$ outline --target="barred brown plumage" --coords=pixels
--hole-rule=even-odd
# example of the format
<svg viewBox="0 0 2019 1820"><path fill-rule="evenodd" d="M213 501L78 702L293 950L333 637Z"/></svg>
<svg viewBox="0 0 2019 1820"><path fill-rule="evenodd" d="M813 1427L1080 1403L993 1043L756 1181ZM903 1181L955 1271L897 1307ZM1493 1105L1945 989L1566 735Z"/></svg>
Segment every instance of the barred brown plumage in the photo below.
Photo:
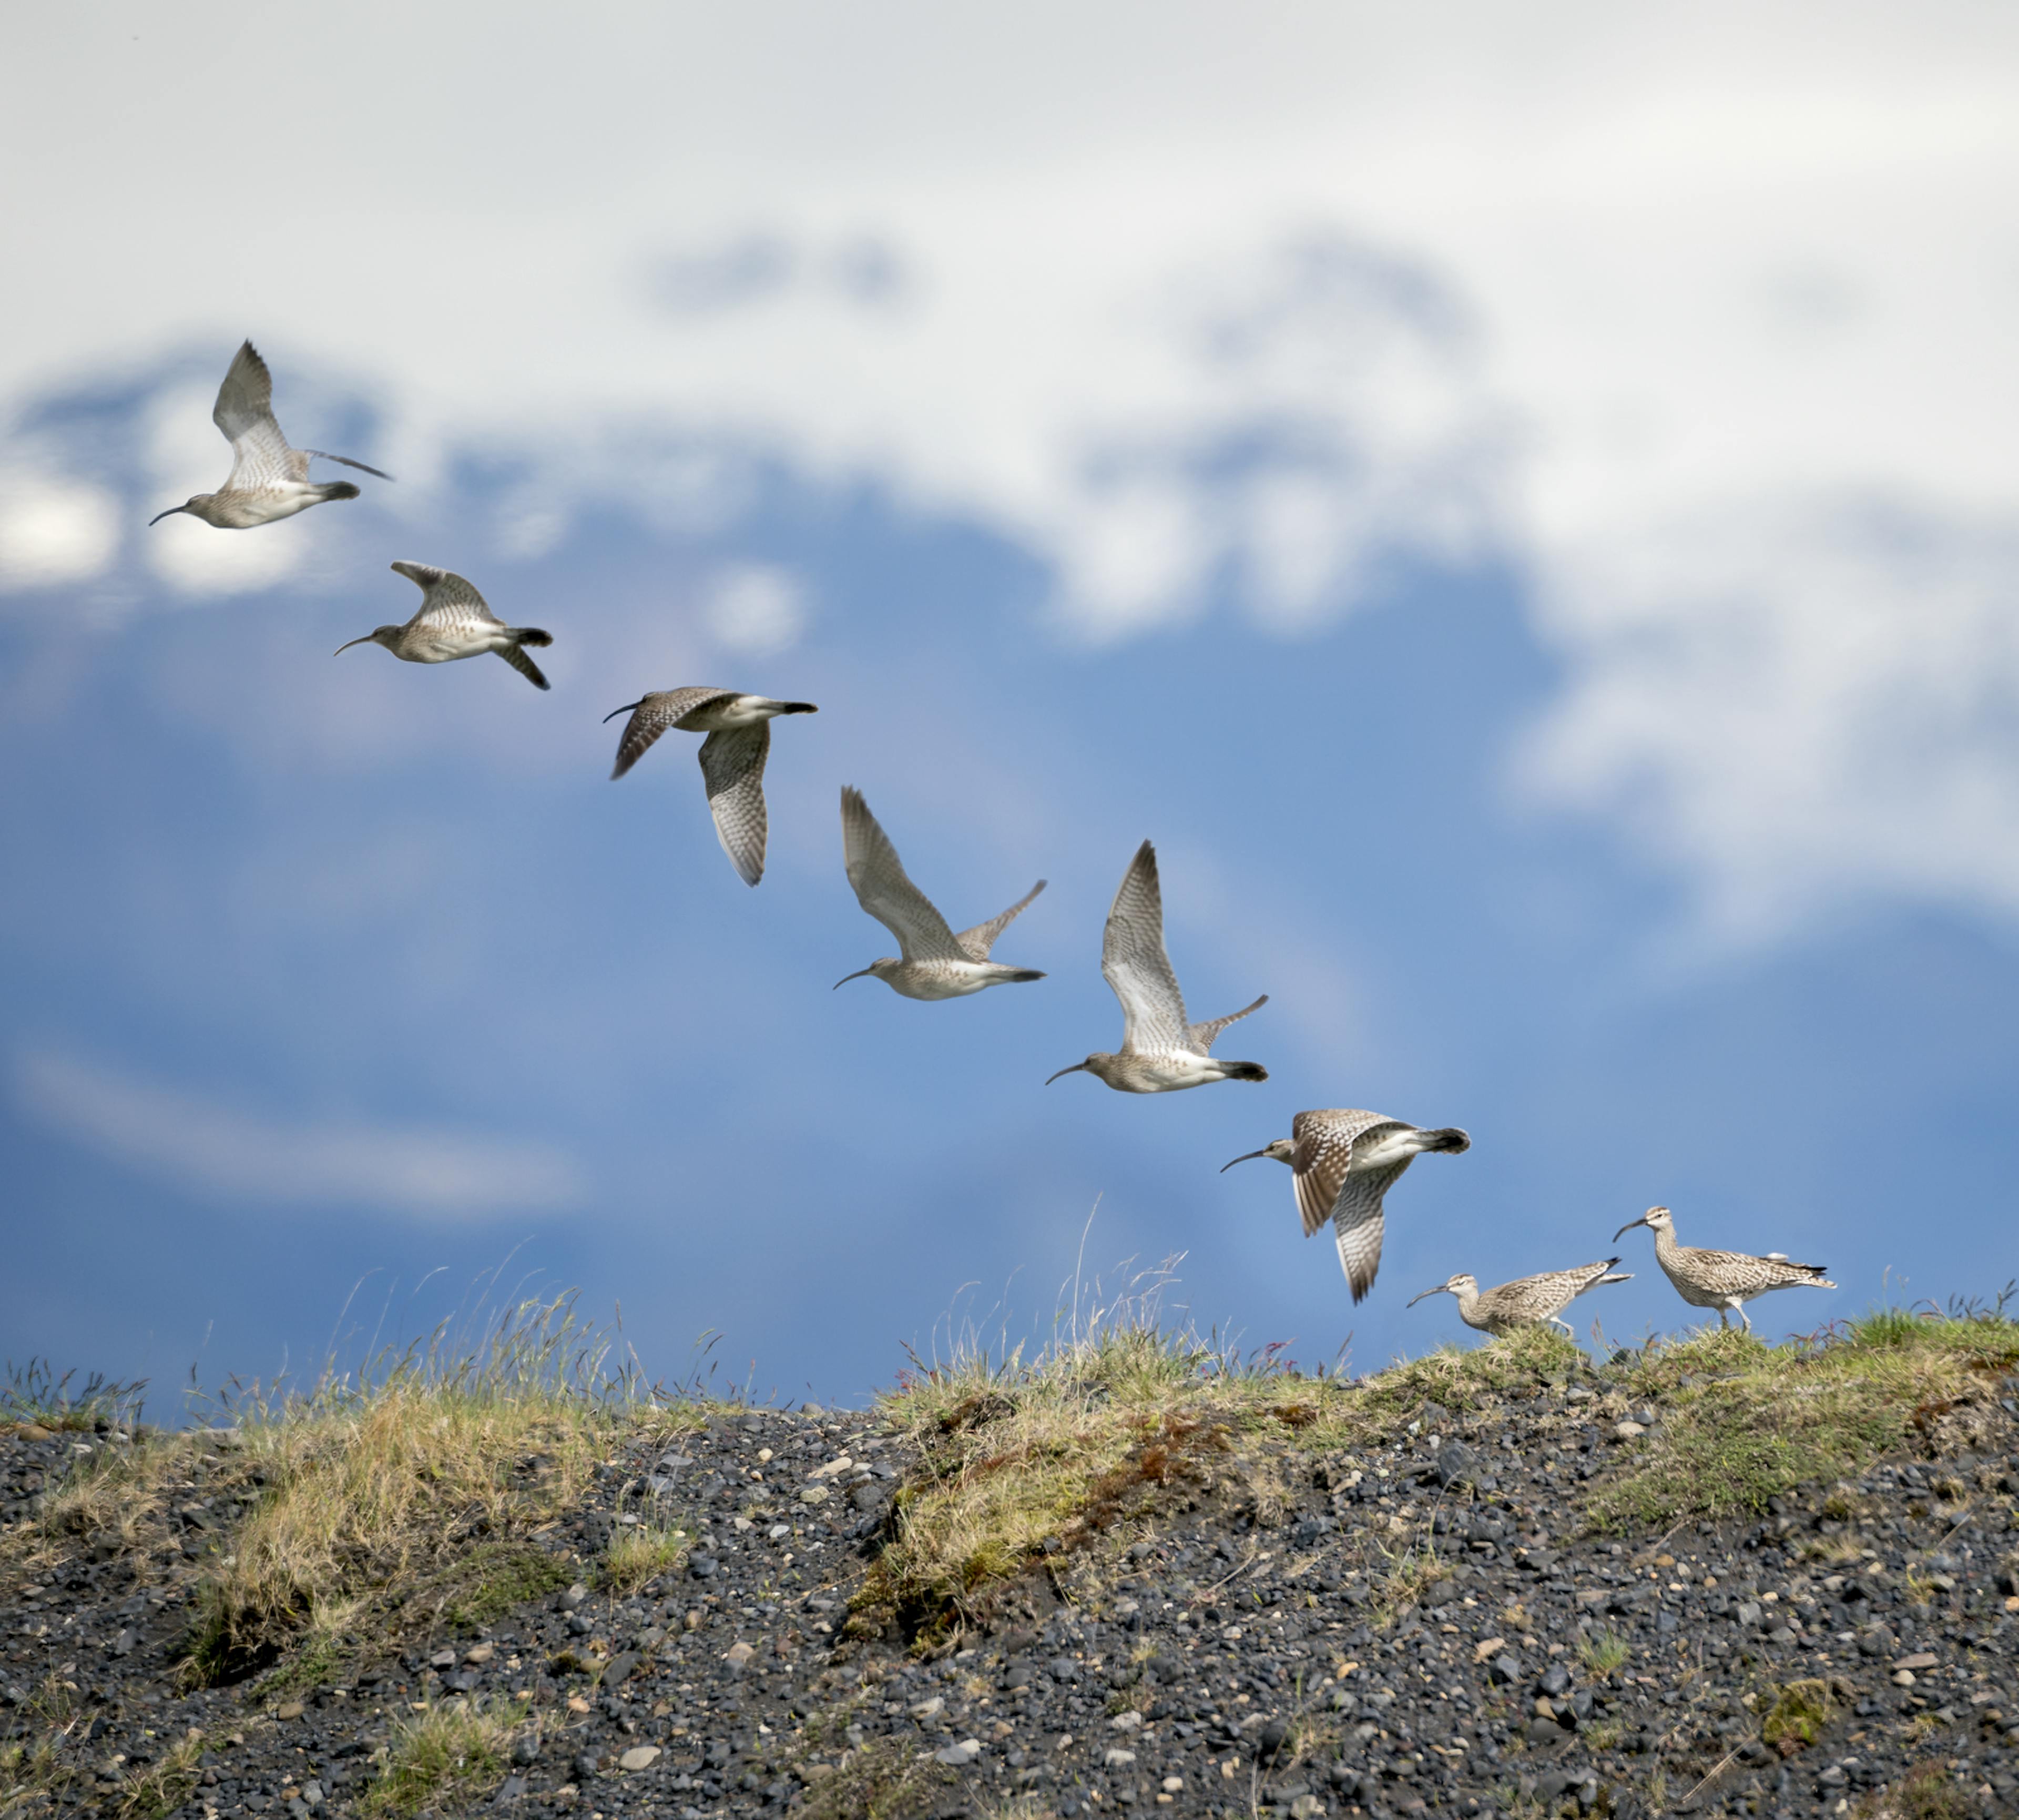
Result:
<svg viewBox="0 0 2019 1820"><path fill-rule="evenodd" d="M1449 1292L1457 1299L1460 1318L1470 1327L1498 1336L1522 1327L1547 1323L1561 1327L1567 1335L1575 1332L1560 1317L1561 1311L1579 1296L1598 1285L1631 1281L1631 1273L1615 1273L1611 1267L1619 1261L1617 1256L1571 1269L1542 1273L1508 1282L1481 1292L1473 1275L1459 1272L1411 1299L1410 1307L1435 1294Z"/></svg>
<svg viewBox="0 0 2019 1820"><path fill-rule="evenodd" d="M1292 1135L1223 1165L1221 1173L1240 1161L1268 1157L1292 1167L1294 1192L1307 1238L1331 1220L1340 1261L1356 1303L1366 1296L1377 1274L1383 1242L1384 1195L1417 1155L1439 1151L1460 1155L1471 1145L1468 1134L1458 1128L1428 1129L1359 1108L1299 1111L1292 1119Z"/></svg>
<svg viewBox="0 0 2019 1820"><path fill-rule="evenodd" d="M1646 1225L1654 1231L1658 1262L1680 1296L1692 1306L1719 1310L1721 1326L1728 1326L1727 1310L1738 1314L1747 1332L1751 1325L1742 1305L1746 1300L1774 1290L1800 1285L1834 1289L1838 1285L1823 1277L1824 1266L1796 1263L1778 1254L1758 1256L1681 1245L1675 1238L1672 1214L1667 1207L1657 1206L1618 1229L1615 1239L1636 1226Z"/></svg>
<svg viewBox="0 0 2019 1820"><path fill-rule="evenodd" d="M754 887L763 877L769 825L762 781L770 741L770 720L778 716L818 712L813 703L778 701L722 688L692 686L648 694L604 718L631 712L611 776L621 778L661 735L670 729L706 733L698 756L720 846L745 883Z"/></svg>

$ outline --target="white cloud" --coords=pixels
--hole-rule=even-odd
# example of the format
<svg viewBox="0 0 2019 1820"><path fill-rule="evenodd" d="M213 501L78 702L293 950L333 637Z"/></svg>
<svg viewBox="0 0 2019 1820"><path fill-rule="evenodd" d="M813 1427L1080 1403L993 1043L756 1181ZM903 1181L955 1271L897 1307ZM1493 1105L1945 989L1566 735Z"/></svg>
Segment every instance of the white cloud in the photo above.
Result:
<svg viewBox="0 0 2019 1820"><path fill-rule="evenodd" d="M1539 738L1529 783L1558 801L1613 817L1695 879L1732 927L1763 926L1836 883L1995 901L2012 757L1988 709L1947 719L1919 615L1873 606L1903 586L1846 500L1949 540L1934 647L1955 654L1984 551L2019 503L2019 365L2008 353L2019 288L2019 14L1941 0L1911 9L1799 3L1626 9L1587 0L1523 7L1233 9L1177 3L1148 32L1132 9L933 11L891 2L849 14L641 7L560 24L537 8L399 17L292 15L255 38L199 19L135 60L106 56L117 31L53 12L0 78L0 150L45 176L14 201L14 242L38 274L0 351L0 400L205 333L226 359L247 314L288 368L379 375L402 473L430 473L451 447L539 451L527 502L499 531L520 554L549 547L578 506L616 495L683 525L720 524L749 490L747 455L983 520L1051 564L1071 633L1113 640L1183 619L1221 597L1286 634L1325 623L1379 591L1390 559L1514 562L1577 681ZM284 82L299 136L347 147L342 193L306 201L285 161L245 166L230 114L182 103L199 82L254 93ZM179 589L267 586L306 549L300 524L238 535L170 520L149 554ZM1914 680L1919 778L1941 807L1904 835L1882 789L1903 738L1870 702L1887 673ZM169 169L234 170L234 208L213 222L163 216L131 178L136 145ZM510 150L478 154L433 87L448 56L514 128ZM196 391L174 404L179 492L212 484L223 453ZM89 91L123 126L45 169L73 94ZM1858 596L1858 678L1836 662L1830 589ZM1760 667L1727 677L1706 614L1760 644ZM1751 754L1745 792L1728 788L1734 749ZM292 389L283 422L314 420Z"/></svg>
<svg viewBox="0 0 2019 1820"><path fill-rule="evenodd" d="M523 1139L408 1126L379 1126L357 1123L293 1124L265 1118L181 1089L140 1082L51 1053L19 1056L13 1074L16 1101L26 1114L73 1140L195 1194L259 1206L364 1207L426 1218L457 1218L554 1209L579 1203L585 1190L579 1170L564 1154Z"/></svg>
<svg viewBox="0 0 2019 1820"><path fill-rule="evenodd" d="M739 654L760 656L788 650L803 636L807 616L803 587L791 572L772 565L741 564L724 567L708 583L704 613L713 641L723 649Z"/></svg>
<svg viewBox="0 0 2019 1820"><path fill-rule="evenodd" d="M119 541L119 501L107 489L79 480L18 469L0 473L0 592L41 589L90 579L106 570L117 554Z"/></svg>
<svg viewBox="0 0 2019 1820"><path fill-rule="evenodd" d="M1637 841L1692 873L1715 926L1743 937L1774 934L1854 886L2019 912L2019 849L1998 832L2019 825L2019 513L1991 523L1952 520L1862 499L1795 507L1771 502L1727 509L1708 525L1665 524L1593 551L1553 599L1549 622L1573 665L1567 696L1526 753L1525 781L1546 796L1614 816Z"/></svg>

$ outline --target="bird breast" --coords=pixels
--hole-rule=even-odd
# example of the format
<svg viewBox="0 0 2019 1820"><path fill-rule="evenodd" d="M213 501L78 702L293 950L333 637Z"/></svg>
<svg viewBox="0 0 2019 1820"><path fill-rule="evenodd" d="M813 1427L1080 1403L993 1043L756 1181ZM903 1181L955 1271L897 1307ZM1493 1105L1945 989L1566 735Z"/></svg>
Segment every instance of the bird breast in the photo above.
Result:
<svg viewBox="0 0 2019 1820"><path fill-rule="evenodd" d="M1176 1090L1197 1086L1223 1078L1220 1064L1187 1051L1165 1050L1089 1058L1089 1068L1111 1086L1122 1090L1144 1093Z"/></svg>
<svg viewBox="0 0 2019 1820"><path fill-rule="evenodd" d="M971 995L984 989L991 981L982 969L973 964L941 960L904 963L886 977L894 989L904 995L923 1001L938 1001Z"/></svg>
<svg viewBox="0 0 2019 1820"><path fill-rule="evenodd" d="M278 483L253 491L223 493L214 497L208 509L198 514L216 527L224 528L251 528L292 516L320 502L321 495L317 489L294 483Z"/></svg>

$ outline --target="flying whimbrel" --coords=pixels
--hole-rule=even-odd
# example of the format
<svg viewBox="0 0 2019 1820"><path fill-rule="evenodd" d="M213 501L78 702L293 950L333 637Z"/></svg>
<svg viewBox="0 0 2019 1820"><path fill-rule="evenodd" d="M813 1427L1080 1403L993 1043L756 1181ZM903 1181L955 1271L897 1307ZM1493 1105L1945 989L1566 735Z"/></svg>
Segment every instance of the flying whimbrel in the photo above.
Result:
<svg viewBox="0 0 2019 1820"><path fill-rule="evenodd" d="M1594 1287L1631 1280L1631 1273L1615 1273L1611 1268L1620 1260L1615 1257L1571 1269L1542 1273L1503 1283L1481 1292L1473 1274L1459 1273L1412 1299L1410 1307L1431 1296L1449 1292L1457 1299L1460 1318L1466 1325L1497 1336L1528 1326L1546 1323L1556 1325L1574 1337L1574 1330L1560 1315L1572 1300Z"/></svg>
<svg viewBox="0 0 2019 1820"><path fill-rule="evenodd" d="M836 984L868 975L883 980L903 996L930 1001L972 995L994 984L1041 980L1042 972L993 963L988 957L993 944L1009 924L1046 888L1042 879L1020 901L983 924L955 934L941 914L908 877L892 843L857 790L845 785L840 795L846 875L863 909L885 926L899 942L902 959L883 957Z"/></svg>
<svg viewBox="0 0 2019 1820"><path fill-rule="evenodd" d="M212 412L213 421L232 446L234 462L223 487L215 493L200 493L150 520L150 525L176 513L188 513L219 528L248 528L287 517L324 501L355 499L361 489L346 480L316 484L308 478L311 459L331 460L389 480L391 477L362 462L314 450L296 450L289 446L271 410L271 378L266 364L248 339L241 345L221 385Z"/></svg>
<svg viewBox="0 0 2019 1820"><path fill-rule="evenodd" d="M1383 1235L1383 1197L1416 1155L1426 1152L1462 1153L1470 1147L1469 1135L1456 1127L1429 1130L1365 1110L1336 1109L1299 1111L1292 1120L1292 1135L1231 1162L1220 1173L1241 1161L1270 1157L1292 1167L1295 1195L1307 1238L1332 1220L1339 1256L1356 1303L1368 1293L1378 1271Z"/></svg>
<svg viewBox="0 0 2019 1820"><path fill-rule="evenodd" d="M1824 1266L1793 1263L1778 1253L1758 1256L1681 1245L1675 1238L1672 1213L1666 1206L1656 1206L1620 1228L1615 1238L1637 1226L1648 1226L1655 1233L1657 1260L1681 1298L1694 1307L1718 1309L1721 1328L1728 1327L1727 1311L1738 1313L1747 1332L1751 1329L1743 1303L1766 1292L1794 1286L1838 1287L1823 1276Z"/></svg>
<svg viewBox="0 0 2019 1820"><path fill-rule="evenodd" d="M496 618L476 587L462 576L432 565L395 560L390 569L413 580L422 590L422 604L405 625L382 626L339 647L338 653L367 641L379 644L406 662L433 664L492 653L499 656L544 691L551 687L524 646L548 647L553 640L544 629L509 626Z"/></svg>
<svg viewBox="0 0 2019 1820"><path fill-rule="evenodd" d="M1049 1077L1046 1084L1071 1071L1089 1071L1115 1090L1144 1093L1180 1090L1223 1079L1264 1082L1267 1071L1255 1062L1220 1060L1209 1057L1210 1045L1226 1027L1267 1003L1267 994L1237 1013L1197 1024L1188 1022L1182 995L1165 946L1160 889L1154 847L1147 839L1138 850L1115 897L1104 930L1102 973L1124 1010L1125 1031L1119 1053L1096 1053Z"/></svg>
<svg viewBox="0 0 2019 1820"><path fill-rule="evenodd" d="M762 779L770 743L770 720L780 716L817 712L813 703L780 702L725 689L694 686L649 694L604 718L631 711L633 716L623 732L611 777L621 778L662 733L672 728L707 734L698 755L721 847L745 883L754 887L763 876L768 825Z"/></svg>

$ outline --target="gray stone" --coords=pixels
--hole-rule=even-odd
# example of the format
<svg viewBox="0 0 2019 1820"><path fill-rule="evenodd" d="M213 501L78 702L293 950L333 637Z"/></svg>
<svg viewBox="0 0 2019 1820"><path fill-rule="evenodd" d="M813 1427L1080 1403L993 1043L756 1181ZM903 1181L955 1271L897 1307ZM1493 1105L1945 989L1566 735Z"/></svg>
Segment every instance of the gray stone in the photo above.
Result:
<svg viewBox="0 0 2019 1820"><path fill-rule="evenodd" d="M1438 1485L1447 1487L1471 1480L1477 1473L1479 1462L1475 1451L1462 1441L1453 1440L1446 1442L1437 1452L1432 1475Z"/></svg>

